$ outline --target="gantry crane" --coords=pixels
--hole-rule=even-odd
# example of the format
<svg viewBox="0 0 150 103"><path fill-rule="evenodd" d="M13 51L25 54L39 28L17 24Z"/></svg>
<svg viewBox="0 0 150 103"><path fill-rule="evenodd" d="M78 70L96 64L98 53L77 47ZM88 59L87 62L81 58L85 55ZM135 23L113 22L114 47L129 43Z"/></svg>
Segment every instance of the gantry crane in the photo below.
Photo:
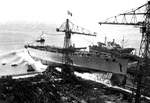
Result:
<svg viewBox="0 0 150 103"><path fill-rule="evenodd" d="M137 68L138 68L137 75L137 83L136 96L135 101L136 103L140 103L141 92L142 88L141 89L142 85L143 77L146 76L150 76L149 64L150 64L149 60L150 54L150 1L147 2L147 3L135 9L133 9L129 11L107 19L103 22L99 22L100 26L101 24L105 24L122 25L130 25L139 26L141 30L142 36L140 47L139 54L140 55L142 59L139 62Z"/></svg>

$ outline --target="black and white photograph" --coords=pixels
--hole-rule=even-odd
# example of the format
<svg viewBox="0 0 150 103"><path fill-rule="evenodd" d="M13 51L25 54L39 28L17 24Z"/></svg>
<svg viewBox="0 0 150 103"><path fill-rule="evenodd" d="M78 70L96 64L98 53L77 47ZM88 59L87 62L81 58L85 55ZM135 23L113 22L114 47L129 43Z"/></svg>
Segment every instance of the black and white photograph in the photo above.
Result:
<svg viewBox="0 0 150 103"><path fill-rule="evenodd" d="M0 103L150 103L150 0L0 0Z"/></svg>

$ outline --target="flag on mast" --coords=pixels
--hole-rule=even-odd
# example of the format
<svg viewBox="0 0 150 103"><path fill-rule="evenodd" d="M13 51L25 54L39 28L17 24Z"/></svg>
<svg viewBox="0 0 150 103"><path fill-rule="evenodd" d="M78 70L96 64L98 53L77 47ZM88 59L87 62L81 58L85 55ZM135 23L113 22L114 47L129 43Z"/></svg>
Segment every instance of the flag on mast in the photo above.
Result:
<svg viewBox="0 0 150 103"><path fill-rule="evenodd" d="M67 13L68 15L72 16L72 14L68 9Z"/></svg>

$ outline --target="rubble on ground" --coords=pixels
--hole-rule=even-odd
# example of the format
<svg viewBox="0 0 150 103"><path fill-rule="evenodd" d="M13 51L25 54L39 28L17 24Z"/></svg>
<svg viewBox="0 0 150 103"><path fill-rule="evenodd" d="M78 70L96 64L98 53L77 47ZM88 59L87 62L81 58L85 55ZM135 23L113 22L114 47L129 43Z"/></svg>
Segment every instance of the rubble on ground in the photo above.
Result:
<svg viewBox="0 0 150 103"><path fill-rule="evenodd" d="M12 79L11 77L3 78L0 79L0 103L131 103L131 97L127 97L127 95L109 89L104 85L89 80L85 80L81 78L74 75L70 76L64 75L60 72L55 69L49 67L46 71L41 74L35 76L35 77L16 79Z"/></svg>

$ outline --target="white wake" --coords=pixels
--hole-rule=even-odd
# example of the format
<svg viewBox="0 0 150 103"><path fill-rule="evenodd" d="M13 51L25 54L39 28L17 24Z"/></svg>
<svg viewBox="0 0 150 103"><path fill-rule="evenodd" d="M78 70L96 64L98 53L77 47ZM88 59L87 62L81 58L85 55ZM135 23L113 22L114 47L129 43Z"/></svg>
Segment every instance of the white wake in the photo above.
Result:
<svg viewBox="0 0 150 103"><path fill-rule="evenodd" d="M47 66L42 64L41 61L35 61L28 53L27 49L20 49L22 50L9 51L11 52L4 53L0 55L1 66L2 65L9 65L13 66L16 65L14 66L25 65L23 66L27 65L31 65L34 70L38 72L42 72L45 71L46 67L47 69Z"/></svg>

